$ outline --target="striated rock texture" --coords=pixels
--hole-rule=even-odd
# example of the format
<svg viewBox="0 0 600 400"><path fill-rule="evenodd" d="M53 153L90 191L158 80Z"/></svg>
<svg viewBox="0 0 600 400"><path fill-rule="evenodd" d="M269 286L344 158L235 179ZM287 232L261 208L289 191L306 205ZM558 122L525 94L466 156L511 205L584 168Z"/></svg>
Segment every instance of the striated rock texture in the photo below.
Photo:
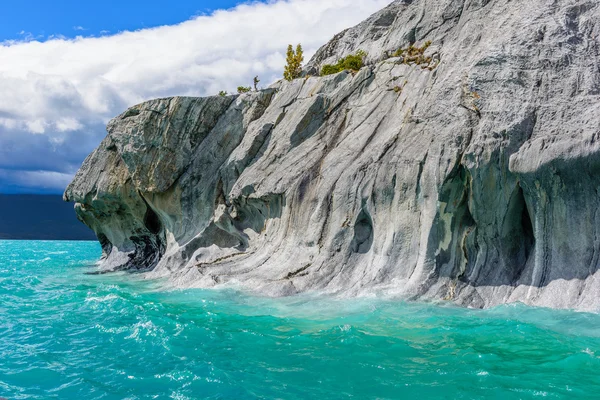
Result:
<svg viewBox="0 0 600 400"><path fill-rule="evenodd" d="M103 270L148 270L148 277L169 277L177 286L200 287L233 284L275 296L314 291L353 296L378 293L415 299L439 299L477 308L518 301L536 305L587 310L600 310L600 191L600 6L597 1L559 0L405 0L397 1L354 28L342 32L316 53L305 69L306 77L292 82L280 82L263 91L228 97L159 99L137 105L110 122L106 139L86 161L65 194L65 200L76 202L77 216L95 231L104 249ZM313 77L322 66L360 49L368 52L368 65L357 72L348 71L325 77ZM432 60L421 65L390 54L411 44L419 45L432 41L424 55Z"/></svg>

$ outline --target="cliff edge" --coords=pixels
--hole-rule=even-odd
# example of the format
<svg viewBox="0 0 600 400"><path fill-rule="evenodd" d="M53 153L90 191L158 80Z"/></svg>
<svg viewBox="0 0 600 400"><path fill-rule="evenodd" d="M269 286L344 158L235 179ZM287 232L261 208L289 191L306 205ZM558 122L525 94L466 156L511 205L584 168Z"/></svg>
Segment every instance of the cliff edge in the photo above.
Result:
<svg viewBox="0 0 600 400"><path fill-rule="evenodd" d="M65 200L76 202L77 217L96 232L104 253L101 269L147 271L149 277L169 277L174 284L190 288L234 284L274 296L314 291L351 296L378 293L415 299L441 299L472 307L486 307L517 301L535 305L586 310L600 310L600 212L600 6L596 1L398 0L357 26L341 33L320 49L305 68L305 77L239 96L199 98L178 97L154 100L133 107L110 122L106 139L86 160L65 193ZM359 50L367 52L367 65L358 71L315 77L322 66ZM414 59L397 50L429 43L421 58Z"/></svg>

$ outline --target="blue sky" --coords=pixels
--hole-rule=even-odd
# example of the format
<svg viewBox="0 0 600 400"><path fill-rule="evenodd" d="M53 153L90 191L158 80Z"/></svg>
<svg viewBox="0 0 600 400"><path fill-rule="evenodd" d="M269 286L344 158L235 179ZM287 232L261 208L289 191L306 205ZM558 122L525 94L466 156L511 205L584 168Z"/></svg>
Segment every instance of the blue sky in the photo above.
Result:
<svg viewBox="0 0 600 400"><path fill-rule="evenodd" d="M136 30L164 25L171 25L185 21L197 15L209 13L217 9L230 8L242 2L238 0L179 0L173 1L139 0L47 0L11 1L7 0L0 5L0 41L30 39L44 40L53 35L61 35L67 37L114 34L121 31Z"/></svg>
<svg viewBox="0 0 600 400"><path fill-rule="evenodd" d="M0 178L0 193L62 193L88 154L92 152L106 135L105 127L108 121L131 106L150 99L177 95L196 96L216 95L222 89L233 93L238 86L250 86L254 76L258 75L265 86L281 78L288 44L302 43L307 59L336 33L357 23L388 4L391 0L277 0L242 2L238 0L208 1L179 0L175 2L147 0L38 0L20 1L0 1Z"/></svg>

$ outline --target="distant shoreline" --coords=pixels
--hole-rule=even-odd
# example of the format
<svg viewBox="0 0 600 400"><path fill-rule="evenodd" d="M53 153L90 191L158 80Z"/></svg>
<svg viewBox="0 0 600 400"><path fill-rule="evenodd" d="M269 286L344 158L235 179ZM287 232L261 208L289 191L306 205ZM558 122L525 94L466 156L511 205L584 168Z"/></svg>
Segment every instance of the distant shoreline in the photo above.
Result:
<svg viewBox="0 0 600 400"><path fill-rule="evenodd" d="M0 194L0 240L17 240L80 241L96 241L96 234L78 220L72 203L63 202L62 195L34 194Z"/></svg>

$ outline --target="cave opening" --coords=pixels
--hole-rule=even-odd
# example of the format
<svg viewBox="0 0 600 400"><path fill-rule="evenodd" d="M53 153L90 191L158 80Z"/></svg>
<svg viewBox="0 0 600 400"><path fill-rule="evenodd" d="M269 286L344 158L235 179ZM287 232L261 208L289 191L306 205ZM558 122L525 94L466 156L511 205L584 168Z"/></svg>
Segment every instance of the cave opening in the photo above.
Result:
<svg viewBox="0 0 600 400"><path fill-rule="evenodd" d="M147 229L153 234L157 234L162 230L162 225L158 216L151 207L147 205L146 212L144 218L144 224Z"/></svg>
<svg viewBox="0 0 600 400"><path fill-rule="evenodd" d="M533 253L535 244L535 237L533 223L522 187L518 185L510 201L507 214L504 225L502 239L502 245L506 259L506 270L510 284L515 284L520 279L522 274L526 267L528 261Z"/></svg>
<svg viewBox="0 0 600 400"><path fill-rule="evenodd" d="M535 241L534 231L532 221L525 199L522 188L519 186L519 193L522 201L521 228L523 236L523 247L525 254L525 260L529 259L534 247Z"/></svg>
<svg viewBox="0 0 600 400"><path fill-rule="evenodd" d="M352 251L355 253L364 254L368 253L372 245L373 241L373 223L371 218L369 214L362 209L354 226L354 237L352 243Z"/></svg>
<svg viewBox="0 0 600 400"><path fill-rule="evenodd" d="M108 257L112 248L112 244L109 240L106 235L100 232L99 231L96 235L99 242L101 246L103 257Z"/></svg>

